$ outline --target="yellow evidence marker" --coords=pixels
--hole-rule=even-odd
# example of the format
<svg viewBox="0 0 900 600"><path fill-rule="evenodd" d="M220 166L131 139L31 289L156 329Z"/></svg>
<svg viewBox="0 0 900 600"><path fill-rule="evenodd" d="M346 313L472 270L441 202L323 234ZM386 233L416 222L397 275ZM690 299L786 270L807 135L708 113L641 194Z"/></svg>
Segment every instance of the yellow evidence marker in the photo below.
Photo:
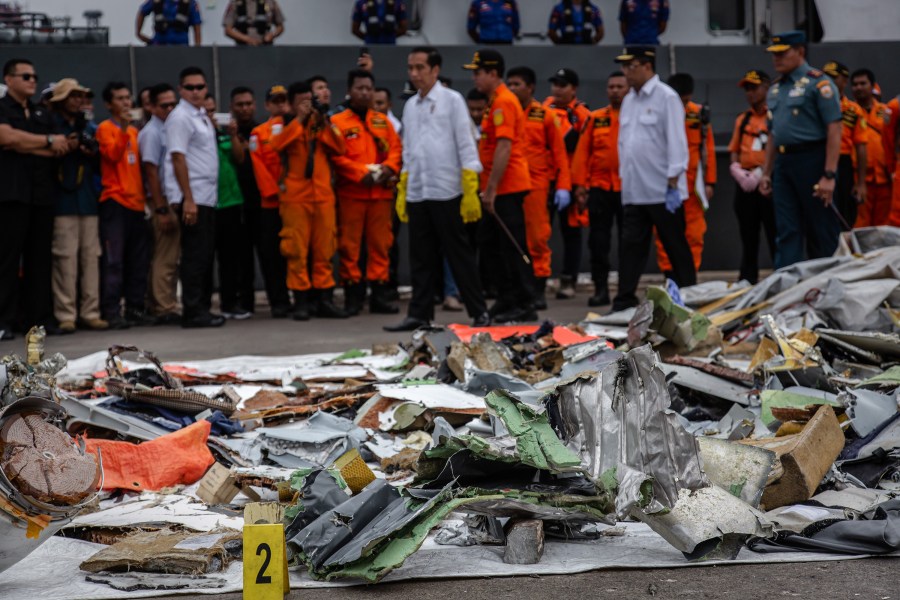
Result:
<svg viewBox="0 0 900 600"><path fill-rule="evenodd" d="M247 524L243 530L243 600L282 600L290 590L287 562L284 528L282 524Z"/></svg>

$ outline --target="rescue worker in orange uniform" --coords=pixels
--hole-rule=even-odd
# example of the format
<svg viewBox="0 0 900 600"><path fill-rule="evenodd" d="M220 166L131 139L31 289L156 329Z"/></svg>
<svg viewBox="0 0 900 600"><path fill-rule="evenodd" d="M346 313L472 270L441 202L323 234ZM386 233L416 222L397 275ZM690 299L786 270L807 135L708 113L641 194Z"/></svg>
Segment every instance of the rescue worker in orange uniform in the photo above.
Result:
<svg viewBox="0 0 900 600"><path fill-rule="evenodd" d="M332 262L336 247L336 221L335 198L332 186L332 170L329 157L345 153L345 144L339 130L331 124L326 115L313 108L312 90L308 82L296 82L288 88L289 111L285 116L281 133L272 137L270 144L272 150L283 155L285 168L280 184L279 202L283 227L281 231L281 251L287 261L287 287L294 292L294 320L307 321L314 310L316 316L324 318L347 318L347 313L334 304L333 293L335 285Z"/></svg>
<svg viewBox="0 0 900 600"><path fill-rule="evenodd" d="M563 266L559 291L555 294L558 299L568 299L575 296L575 287L582 259L582 236L581 229L588 226L588 211L571 202L571 196L567 200L565 195L559 197L554 193L548 200L556 209L551 208L551 223L553 213L560 213L560 228L564 242L563 257ZM570 166L585 123L590 116L590 109L576 97L580 80L576 72L567 68L558 70L550 79L552 95L545 100L544 106L555 111L560 119L562 132Z"/></svg>
<svg viewBox="0 0 900 600"><path fill-rule="evenodd" d="M621 257L621 231L623 215L618 153L619 112L623 100L629 90L628 83L623 72L617 70L609 76L607 82L607 94L611 104L592 113L586 124L574 156L572 168L572 177L578 203L587 207L590 220L589 245L591 257L591 272L595 290L588 303L591 308L610 304L608 281L611 266L610 255L613 223L618 227L619 253Z"/></svg>
<svg viewBox="0 0 900 600"><path fill-rule="evenodd" d="M760 230L762 230L768 245L770 256L774 261L776 250L776 232L774 198L765 196L758 190L765 162L766 147L770 140L768 128L768 108L766 100L771 83L771 77L763 71L755 69L747 72L737 85L744 90L749 109L738 115L728 149L730 153L730 173L737 184L735 191L734 209L737 219L742 247L739 280L745 280L755 285L759 278L759 262Z"/></svg>
<svg viewBox="0 0 900 600"><path fill-rule="evenodd" d="M892 180L896 183L892 187L891 213L889 219L889 225L900 227L900 182L900 167L898 156L900 141L900 94L887 103L886 111L888 120L883 132L883 145L888 172L892 174Z"/></svg>
<svg viewBox="0 0 900 600"><path fill-rule="evenodd" d="M536 279L534 304L537 310L545 310L547 306L545 294L547 278L551 276L551 253L549 245L552 230L547 202L551 181L557 181L557 191L571 193L571 182L569 162L564 143L559 119L554 112L545 108L534 97L536 82L536 73L530 67L516 67L508 71L506 78L508 88L518 99L525 113L525 127L524 150L531 180L531 189L524 202L526 237Z"/></svg>
<svg viewBox="0 0 900 600"><path fill-rule="evenodd" d="M707 108L691 100L694 90L694 81L692 76L683 72L671 75L667 82L680 96L684 104L689 156L687 175L687 186L689 197L684 203L685 225L685 234L693 255L695 269L699 271L702 260L704 238L707 228L705 216L709 201L713 195L717 177L714 139ZM672 266L661 242L657 236L656 242L658 267L668 277L672 270ZM701 198L696 188L698 175L702 169L705 198Z"/></svg>
<svg viewBox="0 0 900 600"><path fill-rule="evenodd" d="M857 218L853 227L863 227L887 225L890 218L892 199L892 181L883 141L884 131L891 117L887 105L876 100L873 93L875 74L870 69L860 69L853 72L850 81L854 97L866 116L867 147L866 156L865 202L860 204Z"/></svg>
<svg viewBox="0 0 900 600"><path fill-rule="evenodd" d="M283 115L288 111L287 90L283 85L274 85L267 92L265 98L265 107L270 116L269 120L258 125L251 130L249 140L249 148L255 181L261 197L258 242L259 259L273 318L285 318L291 315L292 309L286 286L286 262L280 251L280 233L282 225L279 209L279 182L282 175L282 164L280 155L270 148L271 137L275 134L280 134L283 128Z"/></svg>
<svg viewBox="0 0 900 600"><path fill-rule="evenodd" d="M339 224L340 275L345 289L345 309L351 317L359 313L365 301L367 282L371 285L370 313L395 314L400 311L389 299L389 253L393 240L392 218L395 180L401 169L402 149L399 137L386 116L370 109L374 93L374 78L368 70L353 70L348 75L348 108L332 117L332 124L339 129L346 146L346 154L333 157L337 180ZM366 240L367 259L365 280L359 266L362 241Z"/></svg>
<svg viewBox="0 0 900 600"><path fill-rule="evenodd" d="M865 111L854 101L846 96L845 91L849 82L850 71L846 66L836 61L829 61L822 69L834 82L839 92L842 117L841 143L834 200L840 215L846 223L842 228L851 228L857 219L858 207L865 202L868 192L866 182L868 158L867 142L868 137Z"/></svg>
<svg viewBox="0 0 900 600"><path fill-rule="evenodd" d="M487 214L482 224L482 249L496 257L498 299L488 312L498 323L536 321L538 316L533 303L533 272L527 252L525 220L523 205L531 186L529 170L524 151L525 116L518 99L503 82L505 67L503 56L495 50L483 49L476 53L471 63L464 65L465 70L473 71L473 83L478 90L489 95L489 106L482 120L479 153L483 169L481 176L482 203Z"/></svg>

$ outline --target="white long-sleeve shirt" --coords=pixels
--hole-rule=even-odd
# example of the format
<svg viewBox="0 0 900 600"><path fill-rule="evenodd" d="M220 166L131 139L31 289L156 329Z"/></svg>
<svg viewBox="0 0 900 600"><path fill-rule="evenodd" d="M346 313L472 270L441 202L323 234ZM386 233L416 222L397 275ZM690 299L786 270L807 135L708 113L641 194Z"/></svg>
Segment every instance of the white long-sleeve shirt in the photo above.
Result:
<svg viewBox="0 0 900 600"><path fill-rule="evenodd" d="M689 155L685 127L685 112L681 99L672 88L661 82L657 74L637 91L632 88L623 100L620 112L620 126L618 142L620 173L622 181L622 205L643 205L664 203L669 178L678 177L678 188L682 199L688 199L686 177Z"/></svg>
<svg viewBox="0 0 900 600"><path fill-rule="evenodd" d="M463 95L438 83L424 97L419 93L405 103L403 114L403 170L408 173L407 202L417 202L427 200L449 200L462 195L462 170L483 171L476 144L471 131L469 115Z"/></svg>

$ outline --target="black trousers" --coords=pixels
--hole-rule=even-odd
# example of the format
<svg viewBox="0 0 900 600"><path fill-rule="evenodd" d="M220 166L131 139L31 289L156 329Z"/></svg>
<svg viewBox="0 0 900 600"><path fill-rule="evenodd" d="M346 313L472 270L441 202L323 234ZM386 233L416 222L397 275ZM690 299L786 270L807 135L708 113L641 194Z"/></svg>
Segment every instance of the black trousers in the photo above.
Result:
<svg viewBox="0 0 900 600"><path fill-rule="evenodd" d="M278 208L268 208L254 207L249 209L245 208L245 217L258 258L267 296L270 307L289 308L291 304L286 282L287 274L286 262L280 250L280 232L282 228L282 222Z"/></svg>
<svg viewBox="0 0 900 600"><path fill-rule="evenodd" d="M180 276L182 287L183 318L187 320L208 314L211 308L212 278L215 250L215 236L216 208L198 206L197 223L189 226L182 224L181 237L181 251ZM177 204L173 206L180 220L182 217L182 205Z"/></svg>
<svg viewBox="0 0 900 600"><path fill-rule="evenodd" d="M680 287L696 285L696 273L690 247L685 236L685 225L684 210L681 206L674 214L668 211L663 203L647 205L627 205L623 209L622 243L619 274L619 290L613 304L613 310L622 310L638 305L636 292L649 255L654 226L673 267L673 278Z"/></svg>
<svg viewBox="0 0 900 600"><path fill-rule="evenodd" d="M53 324L51 278L53 226L56 206L39 206L16 202L2 202L0 206L0 329L9 330L18 325L20 329L26 330L35 325L48 325ZM17 317L21 317L21 322L17 323ZM23 278L19 278L21 268Z"/></svg>
<svg viewBox="0 0 900 600"><path fill-rule="evenodd" d="M496 285L498 304L505 309L516 307L531 310L534 302L533 267L524 261L523 257L499 223L498 219L503 222L524 253L528 253L523 205L527 192L496 196L494 216L486 212L483 217L479 244L482 256L492 257L493 279Z"/></svg>
<svg viewBox="0 0 900 600"><path fill-rule="evenodd" d="M838 174L834 196L834 200L839 212L847 223L852 227L856 221L858 209L858 205L856 200L853 195L853 189L856 179L855 170L853 164L852 156L842 154L839 158L837 173Z"/></svg>
<svg viewBox="0 0 900 600"><path fill-rule="evenodd" d="M736 190L734 209L738 222L742 246L742 255L740 265L740 278L754 284L758 281L759 269L760 229L762 229L769 248L770 256L774 262L776 247L776 230L774 204L772 197L765 197L757 191L746 193L738 186Z"/></svg>
<svg viewBox="0 0 900 600"><path fill-rule="evenodd" d="M151 247L150 226L143 211L137 211L126 208L110 198L99 205L99 231L102 248L101 271L101 313L106 320L120 316L122 298L129 310L144 311L150 264Z"/></svg>
<svg viewBox="0 0 900 600"><path fill-rule="evenodd" d="M215 220L216 257L218 264L220 304L223 312L236 312L237 310L254 311L255 299L254 281L255 277L255 261L251 234L243 206L238 205L217 210Z"/></svg>
<svg viewBox="0 0 900 600"><path fill-rule="evenodd" d="M389 286L396 288L399 284L400 245L399 238L402 224L395 210L392 213L392 219L393 241L389 251Z"/></svg>
<svg viewBox="0 0 900 600"><path fill-rule="evenodd" d="M548 211L550 215L551 227L555 218L558 217L563 244L563 262L562 275L576 279L580 271L583 254L582 227L571 227L568 222L568 210L577 210L572 204L567 210L561 212L557 210L554 201L556 188L554 183L550 188L548 199Z"/></svg>
<svg viewBox="0 0 900 600"><path fill-rule="evenodd" d="M442 278L441 258L446 256L470 318L475 318L487 311L478 275L475 254L460 215L461 197L450 200L429 200L408 203L410 246L410 263L413 293L408 312L409 317L425 320L433 320L434 312L433 296L439 291L438 284Z"/></svg>
<svg viewBox="0 0 900 600"><path fill-rule="evenodd" d="M608 290L608 279L611 268L610 254L612 239L612 231L614 224L618 226L618 256L621 263L622 251L622 240L623 210L621 202L621 192L610 191L598 189L591 189L589 194L588 207L590 221L589 238L588 243L591 256L591 269L592 279L598 291Z"/></svg>

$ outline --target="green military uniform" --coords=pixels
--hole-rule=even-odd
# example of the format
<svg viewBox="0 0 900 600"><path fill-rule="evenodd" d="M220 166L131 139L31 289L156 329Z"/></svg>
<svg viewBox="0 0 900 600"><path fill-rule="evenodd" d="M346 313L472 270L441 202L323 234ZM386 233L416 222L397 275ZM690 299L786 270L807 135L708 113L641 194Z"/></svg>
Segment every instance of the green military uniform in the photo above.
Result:
<svg viewBox="0 0 900 600"><path fill-rule="evenodd" d="M767 100L769 111L769 130L777 153L772 180L777 229L776 269L804 260L804 249L809 258L820 258L832 255L836 249L840 232L840 223L834 211L814 195L814 187L825 172L827 132L830 124L841 120L839 93L833 82L821 71L812 68L805 61L800 67L776 80L771 87ZM795 45L805 43L805 35L801 32L792 32L773 37L773 45L767 49L771 52L783 52Z"/></svg>

